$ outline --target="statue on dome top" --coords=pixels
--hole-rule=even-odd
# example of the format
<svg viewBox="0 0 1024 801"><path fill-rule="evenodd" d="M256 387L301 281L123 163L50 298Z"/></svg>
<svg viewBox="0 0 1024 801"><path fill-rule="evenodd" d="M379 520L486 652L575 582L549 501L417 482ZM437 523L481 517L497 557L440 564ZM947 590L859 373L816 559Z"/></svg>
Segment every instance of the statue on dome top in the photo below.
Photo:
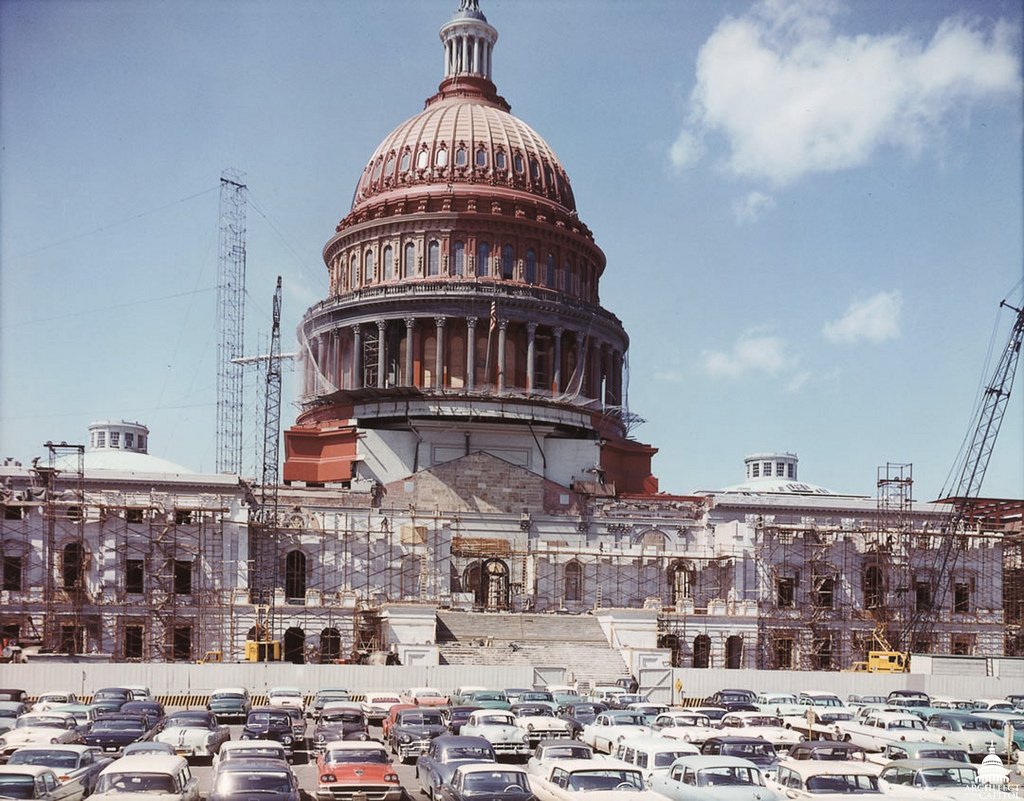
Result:
<svg viewBox="0 0 1024 801"><path fill-rule="evenodd" d="M479 11L479 0L460 0L460 4L459 11Z"/></svg>

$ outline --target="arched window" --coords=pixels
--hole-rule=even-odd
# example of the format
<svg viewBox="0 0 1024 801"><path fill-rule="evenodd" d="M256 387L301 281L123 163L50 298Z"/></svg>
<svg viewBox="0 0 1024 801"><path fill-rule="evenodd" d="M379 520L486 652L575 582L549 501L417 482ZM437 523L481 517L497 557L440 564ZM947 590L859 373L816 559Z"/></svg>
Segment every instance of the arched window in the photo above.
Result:
<svg viewBox="0 0 1024 801"><path fill-rule="evenodd" d="M460 277L465 274L465 244L461 241L456 241L453 246L452 274Z"/></svg>
<svg viewBox="0 0 1024 801"><path fill-rule="evenodd" d="M387 159L384 172L385 177L389 177L393 174L394 170L395 162L395 155L392 153Z"/></svg>
<svg viewBox="0 0 1024 801"><path fill-rule="evenodd" d="M427 167L429 160L429 155L427 150L423 149L418 153L417 158L416 165L418 169L424 169Z"/></svg>
<svg viewBox="0 0 1024 801"><path fill-rule="evenodd" d="M483 168L487 166L488 159L487 156L487 152L484 148L480 148L476 151L475 158L475 162L477 167Z"/></svg>
<svg viewBox="0 0 1024 801"><path fill-rule="evenodd" d="M570 284L571 266L568 259L566 259L563 265L562 272L559 283L559 288L563 291L568 291Z"/></svg>
<svg viewBox="0 0 1024 801"><path fill-rule="evenodd" d="M364 255L364 283L369 284L373 282L374 278L374 257L373 252L368 250Z"/></svg>
<svg viewBox="0 0 1024 801"><path fill-rule="evenodd" d="M726 642L726 669L739 669L742 667L743 647L743 637L738 635L733 635L728 638Z"/></svg>
<svg viewBox="0 0 1024 801"><path fill-rule="evenodd" d="M443 167L447 165L448 159L447 151L445 147L440 147L435 156L435 166L439 167Z"/></svg>
<svg viewBox="0 0 1024 801"><path fill-rule="evenodd" d="M502 250L501 273L501 277L506 280L511 280L514 276L514 250L511 244L505 244Z"/></svg>
<svg viewBox="0 0 1024 801"><path fill-rule="evenodd" d="M669 568L669 584L671 592L671 600L673 605L684 599L693 599L696 581L696 571L688 562L677 562Z"/></svg>
<svg viewBox="0 0 1024 801"><path fill-rule="evenodd" d="M524 280L529 284L536 284L536 271L537 273L536 255L533 249L528 249L526 254L524 274Z"/></svg>
<svg viewBox="0 0 1024 801"><path fill-rule="evenodd" d="M465 167L467 163L467 151L463 146L456 149L455 158L455 167Z"/></svg>
<svg viewBox="0 0 1024 801"><path fill-rule="evenodd" d="M356 289L358 285L358 261L356 255L352 254L350 261L348 279L348 288L350 291Z"/></svg>
<svg viewBox="0 0 1024 801"><path fill-rule="evenodd" d="M416 275L415 263L416 255L415 243L410 242L405 245L404 256L402 268L402 274L400 277L410 278Z"/></svg>
<svg viewBox="0 0 1024 801"><path fill-rule="evenodd" d="M497 170L505 171L507 165L506 162L506 156L504 151L498 150L495 154L495 166Z"/></svg>
<svg viewBox="0 0 1024 801"><path fill-rule="evenodd" d="M582 565L576 561L571 561L565 565L564 572L565 596L565 601L578 601L582 600L583 589L582 584Z"/></svg>
<svg viewBox="0 0 1024 801"><path fill-rule="evenodd" d="M71 542L64 546L62 553L61 575L63 588L67 590L83 588L83 582L85 555L83 545L78 542Z"/></svg>
<svg viewBox="0 0 1024 801"><path fill-rule="evenodd" d="M490 247L488 243L484 242L479 242L477 248L477 255L476 274L479 276L486 276L490 274L489 262L490 258Z"/></svg>
<svg viewBox="0 0 1024 801"><path fill-rule="evenodd" d="M881 568L876 565L868 565L864 571L863 578L864 604L866 608L874 608L884 605L884 593L883 578Z"/></svg>
<svg viewBox="0 0 1024 801"><path fill-rule="evenodd" d="M439 275L440 267L439 268L440 261L439 256L440 252L439 243L435 240L431 240L428 245L427 276L435 276Z"/></svg>
<svg viewBox="0 0 1024 801"><path fill-rule="evenodd" d="M322 630L320 634L320 661L323 663L334 663L339 661L341 657L341 636L339 630L333 627Z"/></svg>
<svg viewBox="0 0 1024 801"><path fill-rule="evenodd" d="M710 637L702 634L695 637L693 644L693 655L692 666L695 668L710 668L711 644Z"/></svg>
<svg viewBox="0 0 1024 801"><path fill-rule="evenodd" d="M288 599L305 599L306 589L306 555L298 549L287 552L285 562L285 594Z"/></svg>
<svg viewBox="0 0 1024 801"><path fill-rule="evenodd" d="M400 171L404 173L408 171L410 166L411 160L411 154L407 151L402 155L400 163Z"/></svg>
<svg viewBox="0 0 1024 801"><path fill-rule="evenodd" d="M523 157L520 153L516 153L513 158L513 164L515 172L520 174L524 172L524 162Z"/></svg>
<svg viewBox="0 0 1024 801"><path fill-rule="evenodd" d="M547 256L546 265L546 275L544 283L550 288L555 288L556 284L555 267L555 259L553 254L549 253Z"/></svg>
<svg viewBox="0 0 1024 801"><path fill-rule="evenodd" d="M384 281L391 281L394 277L394 269L392 248L389 246L385 246L383 253L383 259Z"/></svg>

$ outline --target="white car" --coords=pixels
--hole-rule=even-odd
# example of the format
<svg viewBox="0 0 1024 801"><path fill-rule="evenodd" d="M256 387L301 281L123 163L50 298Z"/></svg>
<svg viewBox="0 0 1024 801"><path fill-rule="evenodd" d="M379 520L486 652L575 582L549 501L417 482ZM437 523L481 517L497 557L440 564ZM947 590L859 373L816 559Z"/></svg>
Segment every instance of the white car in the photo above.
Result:
<svg viewBox="0 0 1024 801"><path fill-rule="evenodd" d="M18 749L8 760L8 765L35 766L49 768L53 770L62 784L77 783L85 796L91 793L100 772L113 761L96 748L81 744L51 744L47 743L36 746L28 746ZM0 797L4 792L0 788Z"/></svg>
<svg viewBox="0 0 1024 801"><path fill-rule="evenodd" d="M650 782L650 788L671 801L780 801L782 794L768 788L762 773L756 765L745 759L720 755L683 756L671 764L666 772L655 775Z"/></svg>
<svg viewBox="0 0 1024 801"><path fill-rule="evenodd" d="M153 739L158 742L168 743L174 747L177 755L212 759L224 742L230 740L230 733L228 727L217 722L213 714L205 710L187 710L173 713L164 719L161 730Z"/></svg>
<svg viewBox="0 0 1024 801"><path fill-rule="evenodd" d="M699 745L711 737L719 736L720 730L713 727L710 718L701 713L684 710L671 710L660 715L656 718L652 727L656 733L669 738L676 739Z"/></svg>
<svg viewBox="0 0 1024 801"><path fill-rule="evenodd" d="M777 751L784 751L804 738L800 733L784 726L781 718L759 712L740 711L730 713L724 716L721 722L721 736L728 736L761 737L774 745Z"/></svg>
<svg viewBox="0 0 1024 801"><path fill-rule="evenodd" d="M193 776L186 759L175 755L140 755L124 757L116 760L101 773L94 793L90 798L108 797L121 801L199 801L198 779Z"/></svg>
<svg viewBox="0 0 1024 801"><path fill-rule="evenodd" d="M53 743L76 743L81 741L75 716L68 713L53 711L55 712L26 713L17 719L14 728L0 736L0 761L6 762L13 752L22 746Z"/></svg>
<svg viewBox="0 0 1024 801"><path fill-rule="evenodd" d="M620 740L613 756L641 770L649 786L653 776L667 774L673 763L680 757L698 755L700 750L692 744L655 735L636 737L628 737Z"/></svg>
<svg viewBox="0 0 1024 801"><path fill-rule="evenodd" d="M924 722L911 712L876 711L866 715L861 721L840 721L836 723L836 734L846 741L855 743L868 751L881 751L887 745L894 742L917 741L929 742L935 740L935 733L926 728Z"/></svg>
<svg viewBox="0 0 1024 801"><path fill-rule="evenodd" d="M387 717L390 708L402 702L397 693L393 692L373 691L366 693L361 704L362 708L368 719L372 723L380 724L383 719Z"/></svg>
<svg viewBox="0 0 1024 801"><path fill-rule="evenodd" d="M823 691L803 691L797 695L798 702L804 706L804 711L802 715L784 716L784 722L796 728L807 727L807 708L810 708L816 725L832 725L840 722L853 720L856 712L854 708L846 705L835 693Z"/></svg>
<svg viewBox="0 0 1024 801"><path fill-rule="evenodd" d="M78 781L61 783L53 768L39 765L2 765L0 769L0 798L9 799L51 799L55 801L80 801L84 796L84 789Z"/></svg>
<svg viewBox="0 0 1024 801"><path fill-rule="evenodd" d="M605 801L664 801L664 796L647 789L642 772L635 767L619 760L610 758L589 760L552 760L548 774L540 777L531 776L531 786L538 801L578 801L584 798Z"/></svg>
<svg viewBox="0 0 1024 801"><path fill-rule="evenodd" d="M531 747L535 745L542 739L561 738L572 738L572 728L569 721L556 717L550 707L544 703L521 703L513 706L511 711L515 716L515 725L527 733Z"/></svg>
<svg viewBox="0 0 1024 801"><path fill-rule="evenodd" d="M806 705L799 703L796 695L791 693L769 692L763 692L756 696L754 703L762 712L780 717L806 716Z"/></svg>
<svg viewBox="0 0 1024 801"><path fill-rule="evenodd" d="M460 730L460 736L479 736L489 741L497 756L528 756L530 752L530 741L528 732L517 725L515 716L510 711L482 709L471 713L467 722L463 724Z"/></svg>
<svg viewBox="0 0 1024 801"><path fill-rule="evenodd" d="M252 740L235 740L224 742L214 757L213 764L214 769L221 762L242 758L279 759L287 764L291 755L291 751L278 741L273 740L250 739Z"/></svg>
<svg viewBox="0 0 1024 801"><path fill-rule="evenodd" d="M534 776L542 777L549 774L551 762L558 760L594 760L594 751L590 746L575 740L560 739L542 741L537 744L533 754L527 762L527 772Z"/></svg>
<svg viewBox="0 0 1024 801"><path fill-rule="evenodd" d="M646 735L651 734L652 730L646 723L644 716L640 713L627 710L608 710L599 714L592 723L585 724L582 731L581 738L584 742L590 745L597 751L612 753L620 740L626 737Z"/></svg>
<svg viewBox="0 0 1024 801"><path fill-rule="evenodd" d="M903 760L891 764L883 769L879 778L879 785L887 795L912 801L916 799L940 801L1015 801L1019 797L1011 793L979 783L979 768L972 764L942 760Z"/></svg>
<svg viewBox="0 0 1024 801"><path fill-rule="evenodd" d="M859 796L866 800L879 798L882 792L878 782L877 768L862 762L815 760L787 760L778 765L774 779L768 779L768 786L780 792L790 799L807 799L811 801L854 801Z"/></svg>
<svg viewBox="0 0 1024 801"><path fill-rule="evenodd" d="M275 687L268 690L267 696L268 700L268 705L274 707L294 707L304 711L305 705L305 699L298 687Z"/></svg>
<svg viewBox="0 0 1024 801"><path fill-rule="evenodd" d="M32 707L33 712L41 712L48 711L56 706L68 704L77 704L81 703L77 696L74 692L59 690L57 691L48 691L39 695Z"/></svg>
<svg viewBox="0 0 1024 801"><path fill-rule="evenodd" d="M135 701L151 701L155 700L150 687L138 684L124 684L123 687L131 691Z"/></svg>

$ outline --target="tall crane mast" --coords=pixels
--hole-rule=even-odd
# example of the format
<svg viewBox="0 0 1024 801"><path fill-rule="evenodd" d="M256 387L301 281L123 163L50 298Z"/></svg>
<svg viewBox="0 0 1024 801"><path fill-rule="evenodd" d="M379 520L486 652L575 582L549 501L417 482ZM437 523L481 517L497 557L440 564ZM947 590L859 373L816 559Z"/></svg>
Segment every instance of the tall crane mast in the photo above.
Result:
<svg viewBox="0 0 1024 801"><path fill-rule="evenodd" d="M934 583L930 608L920 610L911 616L901 637L902 647L907 650L913 649L915 637L923 630L936 622L944 604L962 548L962 542L959 535L972 516L972 502L978 498L983 481L1008 403L1018 363L1024 332L1024 307L1018 309L1004 300L999 304L1016 312L1015 321L992 378L984 391L979 408L962 461L954 473L956 480L946 498L954 507L943 527L940 544L935 553L931 573Z"/></svg>

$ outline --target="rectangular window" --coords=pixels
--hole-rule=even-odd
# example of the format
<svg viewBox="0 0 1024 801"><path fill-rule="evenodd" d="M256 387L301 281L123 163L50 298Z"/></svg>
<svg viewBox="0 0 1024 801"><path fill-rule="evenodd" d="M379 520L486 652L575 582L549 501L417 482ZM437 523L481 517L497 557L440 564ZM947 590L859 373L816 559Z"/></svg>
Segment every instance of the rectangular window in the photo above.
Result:
<svg viewBox="0 0 1024 801"><path fill-rule="evenodd" d="M965 582L956 582L954 586L953 613L966 613L970 612L970 585Z"/></svg>
<svg viewBox="0 0 1024 801"><path fill-rule="evenodd" d="M757 479L760 475L760 466L757 462L752 465L752 477Z"/></svg>
<svg viewBox="0 0 1024 801"><path fill-rule="evenodd" d="M931 586L929 582L922 580L914 582L915 596L915 603L917 611L929 611L932 607L932 597Z"/></svg>
<svg viewBox="0 0 1024 801"><path fill-rule="evenodd" d="M144 593L144 560L138 559L127 559L125 570L125 591L130 594L140 594Z"/></svg>
<svg viewBox="0 0 1024 801"><path fill-rule="evenodd" d="M173 581L174 587L174 593L180 595L188 595L192 594L192 562L189 560L175 560Z"/></svg>
<svg viewBox="0 0 1024 801"><path fill-rule="evenodd" d="M106 432L100 431L96 433L96 448L106 448Z"/></svg>
<svg viewBox="0 0 1024 801"><path fill-rule="evenodd" d="M136 523L140 523L144 521L144 510L139 508L127 508L125 514L125 518L127 522Z"/></svg>
<svg viewBox="0 0 1024 801"><path fill-rule="evenodd" d="M172 634L172 651L171 656L174 661L191 661L192 657L192 626L174 626Z"/></svg>
<svg viewBox="0 0 1024 801"><path fill-rule="evenodd" d="M767 461L762 463L763 476L767 477L771 477L772 473L772 463Z"/></svg>
<svg viewBox="0 0 1024 801"><path fill-rule="evenodd" d="M124 630L124 638L123 657L126 659L141 660L143 657L143 649L144 627L137 625L127 625Z"/></svg>
<svg viewBox="0 0 1024 801"><path fill-rule="evenodd" d="M3 590L12 591L20 591L22 588L22 556L5 555L3 558Z"/></svg>
<svg viewBox="0 0 1024 801"><path fill-rule="evenodd" d="M833 668L832 651L832 640L831 636L824 637L815 639L813 644L814 650L814 665L816 670L829 670Z"/></svg>
<svg viewBox="0 0 1024 801"><path fill-rule="evenodd" d="M775 469L775 473L776 477L785 477L785 463L781 462L776 462Z"/></svg>
<svg viewBox="0 0 1024 801"><path fill-rule="evenodd" d="M124 445L126 449L134 449L134 434L126 431L124 441Z"/></svg>
<svg viewBox="0 0 1024 801"><path fill-rule="evenodd" d="M787 477L790 479L795 479L795 471L794 466L791 462L787 466Z"/></svg>
<svg viewBox="0 0 1024 801"><path fill-rule="evenodd" d="M146 446L145 435L140 434L138 438L138 448L140 451L144 451Z"/></svg>
<svg viewBox="0 0 1024 801"><path fill-rule="evenodd" d="M814 596L814 606L821 608L833 608L834 602L834 591L835 581L833 576L829 575L825 576L815 576L813 579L815 591Z"/></svg>
<svg viewBox="0 0 1024 801"><path fill-rule="evenodd" d="M966 634L952 635L951 646L951 653L955 655L971 655L974 651L974 639L972 635Z"/></svg>
<svg viewBox="0 0 1024 801"><path fill-rule="evenodd" d="M3 519L8 520L20 520L24 518L24 507L15 505L5 505L3 512Z"/></svg>
<svg viewBox="0 0 1024 801"><path fill-rule="evenodd" d="M190 510L175 510L175 523L179 525L185 525L193 523L193 512Z"/></svg>
<svg viewBox="0 0 1024 801"><path fill-rule="evenodd" d="M777 607L791 608L795 606L796 582L795 577L782 577L777 580Z"/></svg>
<svg viewBox="0 0 1024 801"><path fill-rule="evenodd" d="M120 437L120 433L113 430L110 434L110 448L120 448L119 441Z"/></svg>
<svg viewBox="0 0 1024 801"><path fill-rule="evenodd" d="M793 658L794 642L792 638L786 637L781 637L775 640L773 649L775 658L776 669L788 669L793 667Z"/></svg>

